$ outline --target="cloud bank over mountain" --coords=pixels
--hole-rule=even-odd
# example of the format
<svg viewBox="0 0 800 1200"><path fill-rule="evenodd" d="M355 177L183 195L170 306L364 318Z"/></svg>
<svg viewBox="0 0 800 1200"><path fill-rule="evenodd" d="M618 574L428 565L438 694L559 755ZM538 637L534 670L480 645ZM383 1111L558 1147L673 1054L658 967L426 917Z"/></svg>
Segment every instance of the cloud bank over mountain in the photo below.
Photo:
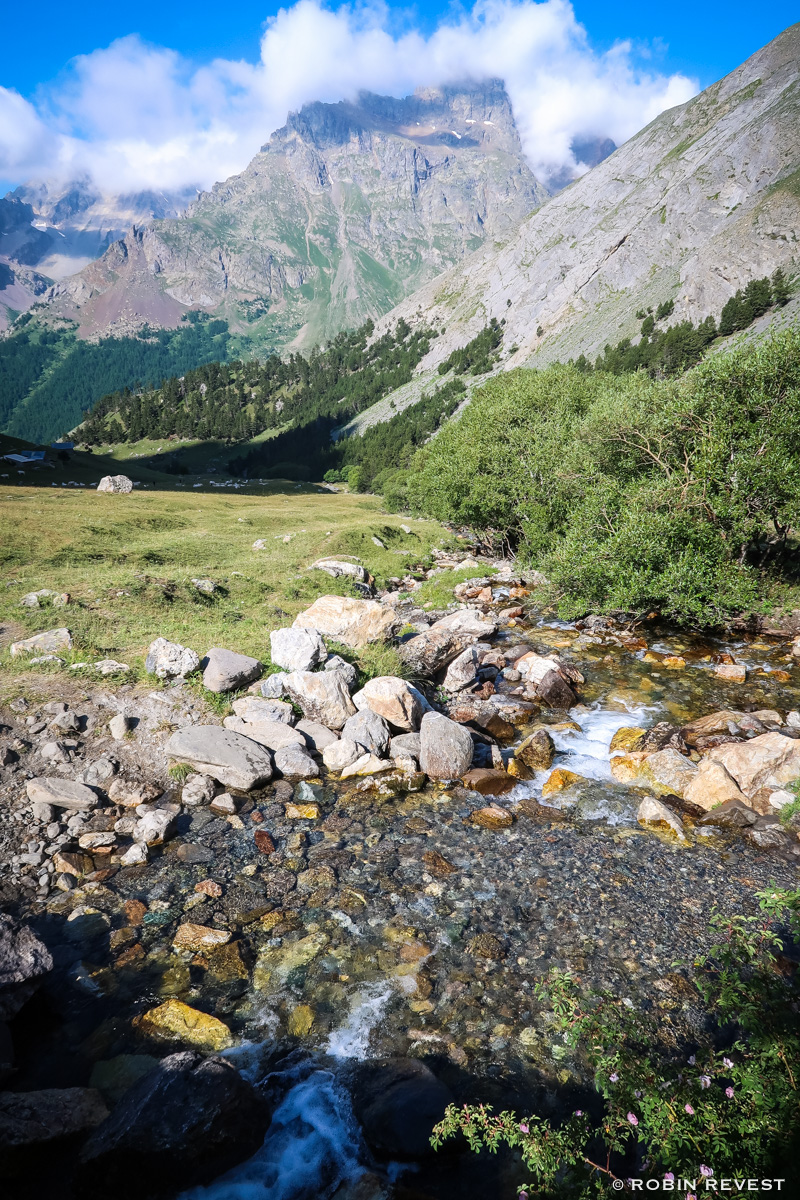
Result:
<svg viewBox="0 0 800 1200"><path fill-rule="evenodd" d="M394 15L382 5L324 7L315 0L300 0L266 22L258 63L220 59L198 66L171 49L148 44L133 34L72 61L54 83L42 87L33 101L0 86L0 176L13 180L90 176L100 187L118 194L143 188L205 187L242 169L289 112L312 100L352 99L361 89L400 96L416 88L490 76L505 79L525 151L534 171L541 176L581 172L572 143L610 136L618 145L665 109L683 102L697 91L697 82L679 74L666 75L653 69L645 53L623 40L603 54L593 49L568 0L479 0L471 10L444 20L428 36L413 27L397 29Z"/></svg>

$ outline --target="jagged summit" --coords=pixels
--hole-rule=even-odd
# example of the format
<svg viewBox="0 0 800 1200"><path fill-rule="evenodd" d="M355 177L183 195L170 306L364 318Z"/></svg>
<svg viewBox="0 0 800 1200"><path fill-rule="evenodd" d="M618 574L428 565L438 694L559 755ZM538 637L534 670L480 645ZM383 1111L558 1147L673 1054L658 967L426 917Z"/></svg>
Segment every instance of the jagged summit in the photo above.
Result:
<svg viewBox="0 0 800 1200"><path fill-rule="evenodd" d="M340 329L383 314L403 297L480 246L507 237L548 194L524 161L508 97L499 80L422 90L402 100L365 93L352 102L311 104L292 114L243 172L198 195L185 217L139 224L98 261L51 290L47 297L55 314L77 317L83 333L127 332L148 323L174 327L188 308L212 309L264 346L312 345Z"/></svg>

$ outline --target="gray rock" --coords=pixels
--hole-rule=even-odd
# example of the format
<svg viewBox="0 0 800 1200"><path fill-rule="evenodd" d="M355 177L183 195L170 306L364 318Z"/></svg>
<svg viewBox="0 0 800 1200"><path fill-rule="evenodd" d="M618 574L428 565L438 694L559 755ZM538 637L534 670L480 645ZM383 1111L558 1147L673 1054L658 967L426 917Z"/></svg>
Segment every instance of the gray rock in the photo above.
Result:
<svg viewBox="0 0 800 1200"><path fill-rule="evenodd" d="M161 679L169 678L184 677L197 669L200 662L199 655L193 650L159 636L149 647L145 663L145 670Z"/></svg>
<svg viewBox="0 0 800 1200"><path fill-rule="evenodd" d="M320 723L330 729L340 730L347 719L355 714L356 710L347 687L340 673L335 671L323 672L293 672L285 676L284 683L285 692L301 709L306 718Z"/></svg>
<svg viewBox="0 0 800 1200"><path fill-rule="evenodd" d="M324 665L325 671L335 671L341 674L349 690L352 690L356 685L358 681L358 671L355 665L348 662L339 655L333 654L329 656Z"/></svg>
<svg viewBox="0 0 800 1200"><path fill-rule="evenodd" d="M252 1155L261 1144L270 1119L268 1107L255 1089L241 1077L231 1063L219 1057L205 1057L198 1052L186 1051L163 1058L157 1067L128 1089L105 1122L96 1129L82 1150L79 1193L89 1197L117 1197L121 1200L141 1200L143 1179L147 1179L147 1193L173 1195L214 1178L219 1172Z"/></svg>
<svg viewBox="0 0 800 1200"><path fill-rule="evenodd" d="M237 716L224 718L223 724L225 728L243 735L274 751L283 746L298 745L304 748L307 743L303 734L285 722L259 719L246 720Z"/></svg>
<svg viewBox="0 0 800 1200"><path fill-rule="evenodd" d="M207 689L216 693L222 693L246 686L259 678L263 669L262 665L258 660L221 648L211 648L203 661L203 683Z"/></svg>
<svg viewBox="0 0 800 1200"><path fill-rule="evenodd" d="M700 819L699 824L705 826L718 826L724 828L745 828L755 824L758 819L758 814L741 800L733 799L718 805L709 811Z"/></svg>
<svg viewBox="0 0 800 1200"><path fill-rule="evenodd" d="M289 671L308 671L324 662L327 656L327 650L323 640L317 630L286 628L273 631L270 635L271 659L274 664Z"/></svg>
<svg viewBox="0 0 800 1200"><path fill-rule="evenodd" d="M342 737L361 744L378 757L382 756L388 747L390 736L389 726L385 720L372 710L367 708L350 717L342 728Z"/></svg>
<svg viewBox="0 0 800 1200"><path fill-rule="evenodd" d="M182 803L190 808L210 804L216 793L216 787L213 779L206 775L196 774L188 778L184 785L181 794Z"/></svg>
<svg viewBox="0 0 800 1200"><path fill-rule="evenodd" d="M414 1059L371 1060L354 1066L348 1081L355 1112L369 1146L382 1155L403 1160L423 1159L433 1154L430 1138L434 1125L440 1121L448 1104L454 1101L449 1090L424 1063Z"/></svg>
<svg viewBox="0 0 800 1200"><path fill-rule="evenodd" d="M109 722L109 730L114 740L123 740L134 725L132 718L122 713L117 713Z"/></svg>
<svg viewBox="0 0 800 1200"><path fill-rule="evenodd" d="M232 706L235 714L248 721L266 720L283 723L287 725L293 725L295 720L293 711L290 704L279 700L266 700L258 696L248 695L234 699Z"/></svg>
<svg viewBox="0 0 800 1200"><path fill-rule="evenodd" d="M129 665L123 663L117 660L108 658L96 661L93 665L95 670L99 671L104 676L126 673L130 669Z"/></svg>
<svg viewBox="0 0 800 1200"><path fill-rule="evenodd" d="M311 564L308 570L320 570L335 578L343 576L350 577L361 583L369 583L370 577L366 569L358 563L330 558L323 558Z"/></svg>
<svg viewBox="0 0 800 1200"><path fill-rule="evenodd" d="M365 747L347 738L343 737L325 748L322 753L323 762L326 768L331 771L341 771L355 762L365 753Z"/></svg>
<svg viewBox="0 0 800 1200"><path fill-rule="evenodd" d="M391 738L389 749L390 758L396 759L410 757L418 761L421 753L421 737L419 731L397 735Z"/></svg>
<svg viewBox="0 0 800 1200"><path fill-rule="evenodd" d="M319 776L320 768L306 748L294 745L285 745L275 751L275 766L280 773L285 776L308 778Z"/></svg>
<svg viewBox="0 0 800 1200"><path fill-rule="evenodd" d="M24 654L54 654L60 651L66 651L72 649L72 640L69 630L65 628L59 628L37 634L25 639L12 643L9 648L10 657L17 657Z"/></svg>
<svg viewBox="0 0 800 1200"><path fill-rule="evenodd" d="M80 781L91 787L104 787L113 777L117 768L115 762L106 757L100 757L92 762L81 772Z"/></svg>
<svg viewBox="0 0 800 1200"><path fill-rule="evenodd" d="M479 655L474 646L466 649L453 660L448 667L443 682L444 691L452 693L460 691L474 682L477 676L479 663Z"/></svg>
<svg viewBox="0 0 800 1200"><path fill-rule="evenodd" d="M215 582L209 578L193 578L191 582L198 591L206 595L213 595L217 590L217 586Z"/></svg>
<svg viewBox="0 0 800 1200"><path fill-rule="evenodd" d="M76 812L92 809L98 805L98 797L95 791L79 782L55 777L37 777L26 782L27 797L33 802L39 802Z"/></svg>
<svg viewBox="0 0 800 1200"><path fill-rule="evenodd" d="M461 725L438 713L430 712L423 717L420 730L420 765L423 772L433 779L453 779L461 777L470 769L473 753L473 743L469 731Z"/></svg>
<svg viewBox="0 0 800 1200"><path fill-rule="evenodd" d="M93 1088L74 1087L61 1089L45 1089L37 1091L0 1093L0 1142L6 1149L39 1145L94 1129L108 1117L108 1110L99 1091Z"/></svg>
<svg viewBox="0 0 800 1200"><path fill-rule="evenodd" d="M304 718L297 722L295 728L304 735L311 749L315 752L322 753L325 748L339 740L338 734L333 732L325 726L315 721Z"/></svg>
<svg viewBox="0 0 800 1200"><path fill-rule="evenodd" d="M418 730L423 713L430 710L430 705L419 690L402 678L391 676L384 676L371 679L353 697L354 704L360 711L366 708L370 709L385 719L393 729L403 732Z"/></svg>
<svg viewBox="0 0 800 1200"><path fill-rule="evenodd" d="M49 824L54 821L55 809L51 803L43 801L35 801L32 805L33 814L35 819L45 824Z"/></svg>
<svg viewBox="0 0 800 1200"><path fill-rule="evenodd" d="M246 791L269 782L272 775L272 761L269 751L248 737L216 726L194 726L180 730L171 736L165 748L166 756L177 762L186 762L200 774L210 776L226 786Z"/></svg>
<svg viewBox="0 0 800 1200"><path fill-rule="evenodd" d="M9 915L0 913L0 1020L5 1021L16 1015L28 998L32 995L43 979L53 969L53 960L46 947L29 927L17 925Z"/></svg>
<svg viewBox="0 0 800 1200"><path fill-rule="evenodd" d="M121 474L112 476L110 475L103 477L97 485L97 492L104 493L111 493L126 494L132 492L133 488L133 484L129 477Z"/></svg>
<svg viewBox="0 0 800 1200"><path fill-rule="evenodd" d="M393 635L399 624L396 614L376 601L336 596L321 596L309 608L295 618L293 624L295 628L311 628L350 647L357 648L370 642L383 640Z"/></svg>
<svg viewBox="0 0 800 1200"><path fill-rule="evenodd" d="M40 750L41 757L47 761L59 763L67 763L70 761L67 747L59 741L53 741L43 744Z"/></svg>
<svg viewBox="0 0 800 1200"><path fill-rule="evenodd" d="M136 841L149 847L162 844L168 837L174 824L176 814L166 809L152 809L138 820L134 828L133 835Z"/></svg>
<svg viewBox="0 0 800 1200"><path fill-rule="evenodd" d="M286 694L286 681L289 677L288 673L284 672L276 672L261 681L260 688L261 696L268 699L279 699Z"/></svg>
<svg viewBox="0 0 800 1200"><path fill-rule="evenodd" d="M70 597L68 593L58 593L50 589L45 588L34 592L29 593L23 596L20 602L22 606L30 608L38 608L42 607L41 600L50 600L54 607L59 607L66 606L69 602Z"/></svg>

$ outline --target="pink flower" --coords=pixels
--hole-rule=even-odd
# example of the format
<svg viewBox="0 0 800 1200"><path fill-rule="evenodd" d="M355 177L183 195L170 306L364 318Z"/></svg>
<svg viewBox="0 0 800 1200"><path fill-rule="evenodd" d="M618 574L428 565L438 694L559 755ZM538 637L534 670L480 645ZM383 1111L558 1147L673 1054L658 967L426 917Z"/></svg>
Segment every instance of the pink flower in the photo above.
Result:
<svg viewBox="0 0 800 1200"><path fill-rule="evenodd" d="M630 1112L627 1115L627 1120L634 1126L638 1126L638 1119L634 1113Z"/></svg>
<svg viewBox="0 0 800 1200"><path fill-rule="evenodd" d="M728 1098L731 1099L734 1097L734 1088L730 1086L725 1089L725 1093Z"/></svg>
<svg viewBox="0 0 800 1200"><path fill-rule="evenodd" d="M528 1125L523 1123L519 1125L519 1127L520 1131L526 1134L529 1132L529 1127Z"/></svg>
<svg viewBox="0 0 800 1200"><path fill-rule="evenodd" d="M693 1055L689 1057L688 1062L691 1065L695 1065L696 1061L696 1057L697 1056Z"/></svg>
<svg viewBox="0 0 800 1200"><path fill-rule="evenodd" d="M619 1076L617 1072L613 1072L609 1077L610 1081L613 1083L617 1082L619 1078Z"/></svg>
<svg viewBox="0 0 800 1200"><path fill-rule="evenodd" d="M711 1177L713 1174L713 1169L704 1164L700 1164L700 1172L702 1176L707 1177Z"/></svg>
<svg viewBox="0 0 800 1200"><path fill-rule="evenodd" d="M634 1094L637 1099L640 1099L642 1095L641 1091L637 1090L636 1090Z"/></svg>
<svg viewBox="0 0 800 1200"><path fill-rule="evenodd" d="M695 1111L691 1105L687 1103L684 1107L685 1112L693 1116Z"/></svg>
<svg viewBox="0 0 800 1200"><path fill-rule="evenodd" d="M732 1069L734 1065L732 1061L728 1057L724 1057L722 1061L724 1066L729 1069Z"/></svg>
<svg viewBox="0 0 800 1200"><path fill-rule="evenodd" d="M581 1117L583 1114L582 1110L576 1110L575 1114L577 1117Z"/></svg>
<svg viewBox="0 0 800 1200"><path fill-rule="evenodd" d="M665 1181L674 1182L675 1177L673 1172L666 1172L663 1177Z"/></svg>
<svg viewBox="0 0 800 1200"><path fill-rule="evenodd" d="M518 1193L518 1200L528 1200L528 1194L525 1190Z"/></svg>
<svg viewBox="0 0 800 1200"><path fill-rule="evenodd" d="M701 1088L705 1089L709 1087L711 1083L711 1078L707 1075L701 1075L700 1080Z"/></svg>
<svg viewBox="0 0 800 1200"><path fill-rule="evenodd" d="M686 1200L697 1200L697 1196L693 1193L691 1193L687 1195Z"/></svg>

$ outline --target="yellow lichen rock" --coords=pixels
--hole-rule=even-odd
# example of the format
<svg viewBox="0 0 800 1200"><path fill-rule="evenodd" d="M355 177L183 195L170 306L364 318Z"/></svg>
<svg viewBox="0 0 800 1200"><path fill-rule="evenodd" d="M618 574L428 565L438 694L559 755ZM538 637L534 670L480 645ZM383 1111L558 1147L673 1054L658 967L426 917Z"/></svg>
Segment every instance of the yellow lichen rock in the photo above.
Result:
<svg viewBox="0 0 800 1200"><path fill-rule="evenodd" d="M134 1019L134 1027L147 1036L161 1041L177 1041L197 1049L218 1051L231 1047L234 1043L234 1039L228 1027L216 1018L199 1011L176 999L171 999Z"/></svg>
<svg viewBox="0 0 800 1200"><path fill-rule="evenodd" d="M563 768L556 768L551 774L545 783L542 789L542 796L546 797L572 786L577 783L585 782L583 777Z"/></svg>

